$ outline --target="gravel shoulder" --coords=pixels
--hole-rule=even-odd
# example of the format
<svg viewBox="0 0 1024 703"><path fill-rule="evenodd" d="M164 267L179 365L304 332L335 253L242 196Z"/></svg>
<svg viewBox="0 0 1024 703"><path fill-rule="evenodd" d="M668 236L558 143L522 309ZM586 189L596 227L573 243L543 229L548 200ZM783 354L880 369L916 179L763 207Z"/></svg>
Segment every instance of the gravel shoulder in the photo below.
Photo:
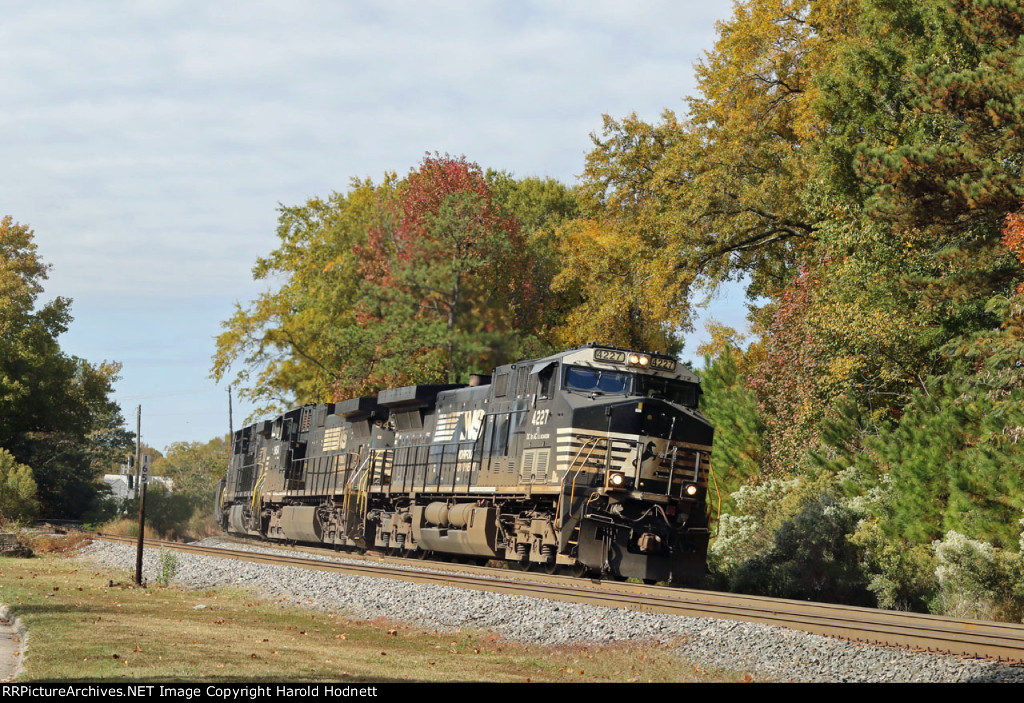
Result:
<svg viewBox="0 0 1024 703"><path fill-rule="evenodd" d="M230 586L251 589L272 600L287 600L297 605L345 614L352 619L369 620L384 618L440 629L473 628L491 631L507 639L545 645L596 645L624 641L654 641L673 645L682 660L708 667L749 673L757 678L801 682L1024 682L1024 669L1005 665L852 643L776 627L739 622L644 613L432 585L419 585L401 581L272 566L178 553L173 582L191 588ZM131 546L96 541L77 556L111 569L134 569L135 550ZM155 582L161 570L160 554L154 549L147 552L143 576ZM252 551L275 551L253 546ZM324 561L346 561L324 556ZM10 658L0 649L0 660ZM216 538L203 543L217 544Z"/></svg>

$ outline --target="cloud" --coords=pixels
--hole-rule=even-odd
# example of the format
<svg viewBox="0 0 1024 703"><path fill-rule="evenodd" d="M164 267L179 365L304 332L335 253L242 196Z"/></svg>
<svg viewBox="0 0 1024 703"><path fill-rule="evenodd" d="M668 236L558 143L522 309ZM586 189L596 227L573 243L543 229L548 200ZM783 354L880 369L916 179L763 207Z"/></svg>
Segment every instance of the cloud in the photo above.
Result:
<svg viewBox="0 0 1024 703"><path fill-rule="evenodd" d="M8 5L0 29L0 79L6 106L0 114L0 212L34 227L42 256L54 266L46 294L75 297L76 320L69 343L107 358L125 353L138 360L132 328L163 338L158 353L169 358L208 358L219 319L230 312L230 300L249 300L258 288L249 275L254 261L276 247L276 208L346 188L352 177L381 179L386 171L407 172L430 150L466 156L482 166L572 181L582 170L591 132L600 129L602 112L621 117L634 111L652 121L694 89L692 64L713 42L713 21L730 15L730 0L701 3L602 0L337 2L333 0L219 2L176 0L91 3L54 0ZM152 383L139 368L125 368L126 384Z"/></svg>

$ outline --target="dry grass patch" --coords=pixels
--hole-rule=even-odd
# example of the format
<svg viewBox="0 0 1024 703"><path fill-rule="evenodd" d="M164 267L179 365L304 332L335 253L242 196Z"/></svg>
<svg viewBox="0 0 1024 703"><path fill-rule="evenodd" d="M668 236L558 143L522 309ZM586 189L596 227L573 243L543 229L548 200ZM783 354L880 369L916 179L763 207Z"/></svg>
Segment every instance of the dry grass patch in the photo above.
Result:
<svg viewBox="0 0 1024 703"><path fill-rule="evenodd" d="M35 554L47 554L51 553L66 554L73 553L92 542L91 537L83 532L74 531L64 534L51 534L24 530L18 533L18 538L20 542L31 550Z"/></svg>
<svg viewBox="0 0 1024 703"><path fill-rule="evenodd" d="M139 529L138 520L133 518L121 518L103 524L97 528L97 532L122 537L138 537ZM145 535L146 539L151 539L173 541L170 536L158 531L150 522L145 521Z"/></svg>
<svg viewBox="0 0 1024 703"><path fill-rule="evenodd" d="M679 661L668 645L553 648L512 644L488 633L428 631L387 621L351 621L338 614L301 609L292 602L268 602L246 592L225 589L194 591L173 587L135 588L127 573L111 574L88 563L48 554L36 560L0 559L0 601L9 605L28 627L30 644L21 680L30 681L54 680L88 682L133 680L158 682L183 681L226 682L282 681L287 682L433 681L550 682L695 681L742 680L742 676L725 676Z"/></svg>

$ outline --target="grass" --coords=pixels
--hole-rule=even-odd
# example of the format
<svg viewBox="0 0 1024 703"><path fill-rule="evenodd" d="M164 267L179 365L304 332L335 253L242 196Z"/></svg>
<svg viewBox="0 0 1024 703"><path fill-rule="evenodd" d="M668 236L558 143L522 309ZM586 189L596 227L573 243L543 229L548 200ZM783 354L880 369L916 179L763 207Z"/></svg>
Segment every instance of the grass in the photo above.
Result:
<svg viewBox="0 0 1024 703"><path fill-rule="evenodd" d="M29 648L19 681L144 682L405 682L487 681L492 682L698 682L750 680L679 661L669 644L647 644L550 648L514 644L482 631L438 632L387 621L350 621L341 614L308 611L295 602L271 602L244 591L225 589L195 591L174 587L136 588L127 573L109 573L55 551L33 559L0 559L0 599L28 626Z"/></svg>

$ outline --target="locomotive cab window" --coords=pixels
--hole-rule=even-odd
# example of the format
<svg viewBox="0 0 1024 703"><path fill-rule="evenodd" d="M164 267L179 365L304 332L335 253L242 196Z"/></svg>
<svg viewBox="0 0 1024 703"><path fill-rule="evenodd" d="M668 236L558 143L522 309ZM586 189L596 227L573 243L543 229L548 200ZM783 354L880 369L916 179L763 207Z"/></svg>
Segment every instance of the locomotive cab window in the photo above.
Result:
<svg viewBox="0 0 1024 703"><path fill-rule="evenodd" d="M632 373L574 366L568 366L565 373L564 388L589 393L614 394L626 394L630 393Z"/></svg>
<svg viewBox="0 0 1024 703"><path fill-rule="evenodd" d="M663 399L676 404L692 408L696 408L698 404L698 397L699 385L673 379L637 374L635 394L654 398Z"/></svg>
<svg viewBox="0 0 1024 703"><path fill-rule="evenodd" d="M537 373L537 396L538 400L548 399L553 396L554 386L554 380L558 364L551 363L547 365Z"/></svg>

